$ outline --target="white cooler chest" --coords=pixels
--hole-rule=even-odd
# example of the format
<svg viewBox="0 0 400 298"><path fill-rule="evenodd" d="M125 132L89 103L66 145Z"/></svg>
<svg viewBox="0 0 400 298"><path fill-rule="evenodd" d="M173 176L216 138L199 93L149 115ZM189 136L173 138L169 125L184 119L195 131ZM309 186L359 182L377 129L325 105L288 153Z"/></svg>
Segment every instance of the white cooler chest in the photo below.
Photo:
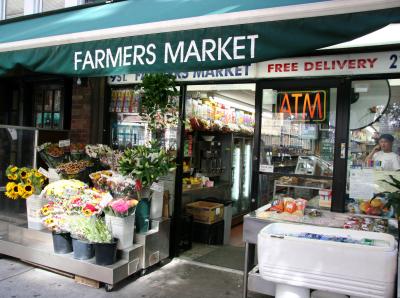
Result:
<svg viewBox="0 0 400 298"><path fill-rule="evenodd" d="M258 254L259 268L262 278L277 283L277 296L280 285L286 285L296 292L296 288L300 289L314 289L360 297L376 298L381 297L393 298L397 266L397 245L394 237L388 234L321 227L280 223L273 223L262 229L258 235ZM281 236L287 234L299 234L301 233L309 233L343 237L350 237L356 240L367 239L382 240L386 242L384 246L376 246L301 238L290 236ZM306 297L310 294L300 293L286 296L287 297Z"/></svg>

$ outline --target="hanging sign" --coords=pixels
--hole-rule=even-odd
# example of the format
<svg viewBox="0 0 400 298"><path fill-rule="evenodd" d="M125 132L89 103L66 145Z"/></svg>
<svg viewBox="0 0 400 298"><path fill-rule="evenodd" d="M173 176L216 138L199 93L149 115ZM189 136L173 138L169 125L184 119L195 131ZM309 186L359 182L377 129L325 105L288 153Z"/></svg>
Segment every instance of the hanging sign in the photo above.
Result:
<svg viewBox="0 0 400 298"><path fill-rule="evenodd" d="M277 97L277 102L275 106L275 112L284 114L286 119L294 120L298 120L306 122L324 122L326 119L327 99L327 95L326 91L322 90L318 90L314 91L288 91L278 92Z"/></svg>

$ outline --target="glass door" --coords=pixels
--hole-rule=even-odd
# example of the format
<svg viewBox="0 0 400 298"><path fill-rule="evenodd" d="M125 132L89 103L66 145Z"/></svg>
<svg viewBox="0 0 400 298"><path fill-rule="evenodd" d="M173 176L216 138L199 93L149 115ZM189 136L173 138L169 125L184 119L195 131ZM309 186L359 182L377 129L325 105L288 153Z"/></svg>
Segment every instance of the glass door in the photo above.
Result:
<svg viewBox="0 0 400 298"><path fill-rule="evenodd" d="M342 114L346 112L341 103L343 89L338 81L324 81L314 80L304 81L285 81L260 83L257 89L257 108L256 116L257 120L253 168L252 209L280 199L305 199L308 207L319 209L342 211L344 207L343 199L340 194L346 191L341 188L346 184L339 181L345 180L346 162L346 123L342 119ZM331 197L340 198L335 201Z"/></svg>

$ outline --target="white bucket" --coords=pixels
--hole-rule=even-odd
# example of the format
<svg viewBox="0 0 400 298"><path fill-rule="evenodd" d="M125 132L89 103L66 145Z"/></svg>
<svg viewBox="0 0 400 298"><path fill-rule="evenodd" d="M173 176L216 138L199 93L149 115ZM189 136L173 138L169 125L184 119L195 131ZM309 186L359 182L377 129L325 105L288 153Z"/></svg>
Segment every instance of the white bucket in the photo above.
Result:
<svg viewBox="0 0 400 298"><path fill-rule="evenodd" d="M29 229L40 230L44 229L44 227L42 223L41 214L41 208L46 204L46 200L44 199L39 195L32 195L26 199L27 217L28 223L28 227Z"/></svg>
<svg viewBox="0 0 400 298"><path fill-rule="evenodd" d="M105 220L107 225L111 231L112 235L119 240L118 243L117 248L122 250L132 246L134 237L135 225L135 214L125 217L119 217L108 215L105 216Z"/></svg>
<svg viewBox="0 0 400 298"><path fill-rule="evenodd" d="M162 192L160 192L154 191L151 199L151 203L150 218L153 219L161 218L163 214L163 197L164 193Z"/></svg>

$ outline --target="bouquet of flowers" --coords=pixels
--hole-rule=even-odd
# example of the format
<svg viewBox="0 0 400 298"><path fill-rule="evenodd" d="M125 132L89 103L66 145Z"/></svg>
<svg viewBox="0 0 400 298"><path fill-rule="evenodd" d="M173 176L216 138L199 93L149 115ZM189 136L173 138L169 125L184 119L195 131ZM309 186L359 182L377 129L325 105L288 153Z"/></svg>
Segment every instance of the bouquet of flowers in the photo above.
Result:
<svg viewBox="0 0 400 298"><path fill-rule="evenodd" d="M101 214L103 210L113 199L108 192L100 192L94 189L84 189L82 193L78 195L69 198L64 201L62 206L64 210L67 215L84 215L85 217L89 217L93 215L97 215Z"/></svg>
<svg viewBox="0 0 400 298"><path fill-rule="evenodd" d="M63 201L81 194L83 193L83 190L89 188L86 184L78 180L59 180L49 184L44 189L42 194L47 200L56 204L62 205Z"/></svg>
<svg viewBox="0 0 400 298"><path fill-rule="evenodd" d="M174 157L169 154L157 141L152 141L149 146L138 146L126 149L123 156L120 161L120 172L124 175L131 177L136 180L135 185L136 191L138 192L138 196L140 199L140 191L144 188L150 188L153 182L155 182L161 177L167 174L175 168Z"/></svg>
<svg viewBox="0 0 400 298"><path fill-rule="evenodd" d="M68 232L69 230L69 225L70 221L68 216L64 213L64 209L60 205L56 204L53 202L49 202L48 204L44 205L41 209L41 214L43 223L49 230L57 233L64 232Z"/></svg>
<svg viewBox="0 0 400 298"><path fill-rule="evenodd" d="M113 154L113 150L108 146L103 144L97 144L95 145L86 145L85 150L86 154L90 157L95 159L99 159L105 156L110 156Z"/></svg>
<svg viewBox="0 0 400 298"><path fill-rule="evenodd" d="M101 171L90 174L90 177L95 188L110 192L114 197L121 197L130 196L135 193L135 180L129 177L124 176L118 173L111 171Z"/></svg>
<svg viewBox="0 0 400 298"><path fill-rule="evenodd" d="M133 214L135 211L138 201L134 199L127 200L123 199L116 199L118 200L111 201L105 209L105 213L112 216L121 217L127 217Z"/></svg>
<svg viewBox="0 0 400 298"><path fill-rule="evenodd" d="M40 173L35 169L25 167L19 168L15 166L11 165L6 169L6 174L9 181L6 185L6 190L5 195L9 198L15 200L19 198L27 199L30 196L34 194L40 194L44 185L45 185L47 178Z"/></svg>

